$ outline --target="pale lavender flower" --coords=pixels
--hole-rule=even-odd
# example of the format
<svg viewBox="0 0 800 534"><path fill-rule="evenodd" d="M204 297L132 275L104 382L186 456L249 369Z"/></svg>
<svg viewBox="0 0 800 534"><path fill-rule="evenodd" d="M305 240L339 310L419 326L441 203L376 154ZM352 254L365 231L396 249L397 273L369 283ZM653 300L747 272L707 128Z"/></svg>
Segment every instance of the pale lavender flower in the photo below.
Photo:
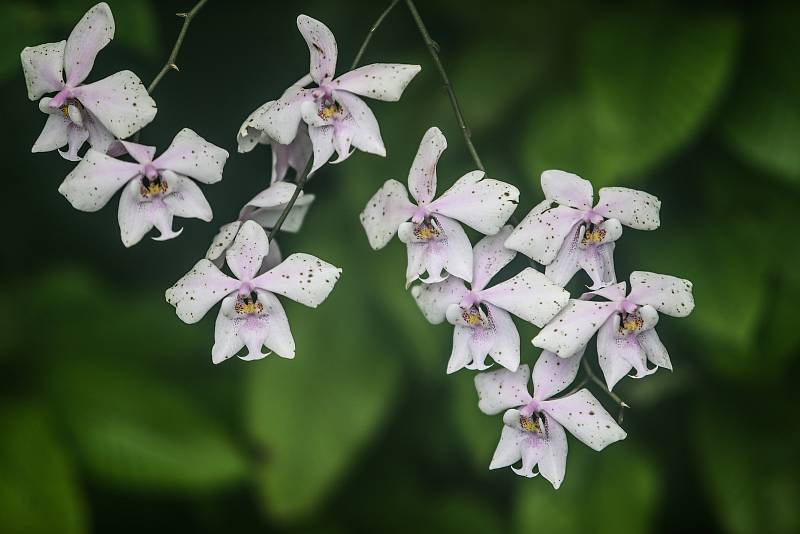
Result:
<svg viewBox="0 0 800 534"><path fill-rule="evenodd" d="M208 142L189 129L182 129L162 155L154 160L155 148L125 141L120 142L136 162L129 162L113 158L91 148L58 189L77 210L93 212L104 207L119 189L123 189L119 205L118 217L122 241L127 248L135 244L154 227L161 233L154 240L167 240L178 236L182 230L172 230L173 217L198 218L207 222L212 219L212 211L201 190L190 178L208 184L220 182L224 165L228 157L227 151Z"/></svg>
<svg viewBox="0 0 800 534"><path fill-rule="evenodd" d="M631 291L626 297L626 283L623 282L584 294L579 300L571 299L567 305L533 340L534 345L557 354L562 357L569 357L582 350L594 334L599 331L597 341L599 363L609 389L633 369L637 373L632 377L641 378L654 372L660 367L672 369L668 353L654 329L659 319L658 312L675 317L684 317L690 314L694 307L691 281L666 275L637 271L630 275ZM596 296L609 300L601 301L588 300ZM656 366L648 370L647 360Z"/></svg>
<svg viewBox="0 0 800 534"><path fill-rule="evenodd" d="M560 398L551 398L572 383L578 371L580 354L564 359L544 350L536 362L533 372L533 395L529 394L527 383L531 374L528 365L520 365L516 372L503 369L476 375L475 383L479 398L479 408L485 414L494 415L505 411L503 418L504 425L499 443L490 464L490 470L511 466L521 461L520 467L511 467L520 476L533 477L540 473L558 490L564 478L568 448L565 429L586 445L597 451L626 437L626 433L588 390L584 389Z"/></svg>
<svg viewBox="0 0 800 534"><path fill-rule="evenodd" d="M128 138L154 119L156 112L156 105L139 78L130 71L122 71L94 83L82 85L94 63L97 53L112 40L115 29L113 15L105 2L93 6L77 24L66 41L25 48L20 55L30 100L36 100L48 93L57 93L51 98L42 98L38 107L49 116L43 130L32 148L33 152L51 151L68 145L68 151L59 153L67 159L77 160L79 149L87 139L93 148L106 153L115 137Z"/></svg>
<svg viewBox="0 0 800 534"><path fill-rule="evenodd" d="M554 317L569 300L569 293L553 283L544 275L529 267L508 280L490 287L486 287L492 278L516 256L516 252L506 249L503 244L512 230L512 226L506 226L495 235L485 237L474 247L472 281L470 288L462 279L451 277L440 283L419 285L412 288L412 294L425 317L433 324L441 324L446 318L454 327L452 352L447 367L447 372L452 373L463 368L482 370L490 367L485 362L487 355L509 370L516 371L520 361L520 336L510 314L541 327Z"/></svg>
<svg viewBox="0 0 800 534"><path fill-rule="evenodd" d="M306 122L314 153L314 161L311 174L333 157L334 152L338 154L337 163L349 158L352 148L385 157L385 150L378 123L373 113L358 95L386 101L398 101L408 84L420 70L420 65L390 64L379 63L364 66L334 78L337 56L337 44L331 31L322 23L305 15L300 15L297 20L298 27L309 48L310 56L310 77L289 88L273 105L268 106L257 122L256 129L261 130L278 143L286 145L295 140L301 120ZM317 88L304 88L312 81L317 84Z"/></svg>
<svg viewBox="0 0 800 534"><path fill-rule="evenodd" d="M232 245L226 252L226 263L235 277L228 276L207 259L202 259L166 293L166 300L175 307L179 318L189 324L198 322L217 302L222 301L215 328L215 341L212 351L212 361L217 364L235 355L243 348L247 347L247 353L239 358L246 360L261 359L270 353L262 353L262 346L284 358L294 358L295 344L284 309L275 295L280 294L304 305L315 308L326 299L340 276L341 270L311 255L302 253L292 254L282 262L262 274L258 274L270 247L265 230L251 220L243 223Z"/></svg>
<svg viewBox="0 0 800 534"><path fill-rule="evenodd" d="M563 286L567 284L578 270L584 270L592 280L592 290L617 282L613 260L614 242L622 235L622 225L641 230L653 230L659 227L660 201L654 196L644 192L620 187L600 188L598 203L593 206L593 189L590 182L570 173L550 169L541 174L541 183L546 200L534 208L517 227L507 241L506 246L522 253L547 267L545 273L556 283Z"/></svg>
<svg viewBox="0 0 800 534"><path fill-rule="evenodd" d="M442 282L449 273L468 282L472 282L472 246L459 221L486 235L497 234L518 204L519 190L514 186L498 180L484 178L484 171L473 171L463 176L437 199L433 200L437 185L436 164L446 146L446 140L438 128L432 127L425 133L409 173L408 181L409 189L417 204L410 203L405 187L397 180L388 180L369 201L360 218L372 248L377 250L385 246L395 234L407 245L408 259L406 278L407 286L427 271L429 277L421 280L426 283Z"/></svg>

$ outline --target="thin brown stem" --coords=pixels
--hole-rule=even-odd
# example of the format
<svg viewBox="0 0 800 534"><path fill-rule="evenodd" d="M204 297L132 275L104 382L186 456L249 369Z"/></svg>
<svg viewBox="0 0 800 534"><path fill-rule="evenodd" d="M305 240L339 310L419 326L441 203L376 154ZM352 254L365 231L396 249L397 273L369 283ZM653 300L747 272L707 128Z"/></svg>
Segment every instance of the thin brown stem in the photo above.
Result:
<svg viewBox="0 0 800 534"><path fill-rule="evenodd" d="M624 413L624 409L629 407L626 402L615 393L609 389L603 380L597 376L591 368L586 359L583 359L582 366L588 378L593 382L601 389L619 406L618 423L622 424Z"/></svg>
<svg viewBox="0 0 800 534"><path fill-rule="evenodd" d="M360 62L365 51L375 32L387 16L400 0L392 0L388 7L383 11L368 32L351 65L350 70L352 70L356 68Z"/></svg>
<svg viewBox="0 0 800 534"><path fill-rule="evenodd" d="M189 12L183 13L177 13L177 16L183 18L184 21L172 50L166 62L148 86L148 93L152 93L155 88L168 71L173 70L179 71L176 63L177 57L189 28L191 22L194 17L202 8L206 4L208 0L199 0Z"/></svg>

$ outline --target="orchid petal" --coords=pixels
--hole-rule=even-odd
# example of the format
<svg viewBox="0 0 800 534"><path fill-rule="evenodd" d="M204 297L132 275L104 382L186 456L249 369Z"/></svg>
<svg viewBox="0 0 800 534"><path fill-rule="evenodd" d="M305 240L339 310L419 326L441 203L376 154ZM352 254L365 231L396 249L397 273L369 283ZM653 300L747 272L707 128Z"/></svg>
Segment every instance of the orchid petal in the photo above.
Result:
<svg viewBox="0 0 800 534"><path fill-rule="evenodd" d="M472 291L481 291L498 272L512 261L516 255L516 251L506 248L504 244L506 240L513 230L511 226L505 226L495 235L484 237L475 245L473 252L473 268Z"/></svg>
<svg viewBox="0 0 800 534"><path fill-rule="evenodd" d="M569 207L584 211L591 209L593 197L593 190L591 182L571 173L558 170L549 170L543 172L541 176L541 185L547 199L560 205Z"/></svg>
<svg viewBox="0 0 800 534"><path fill-rule="evenodd" d="M519 190L512 185L498 180L484 178L485 173L481 171L473 171L463 176L439 198L430 204L429 210L458 220L480 232L489 235L497 234L517 207L519 196Z"/></svg>
<svg viewBox="0 0 800 534"><path fill-rule="evenodd" d="M562 398L547 400L541 403L542 409L578 439L593 449L599 451L614 442L621 440L626 437L626 433L587 389L582 389L576 393Z"/></svg>
<svg viewBox="0 0 800 534"><path fill-rule="evenodd" d="M313 148L314 162L309 174L310 175L314 173L328 162L335 151L333 139L334 135L334 126L330 125L321 127L311 126L308 127L309 134Z"/></svg>
<svg viewBox="0 0 800 534"><path fill-rule="evenodd" d="M190 129L184 127L175 137L170 145L153 163L157 169L167 169L193 178L198 181L209 184L219 182L222 178L223 168L229 155L227 151L207 141Z"/></svg>
<svg viewBox="0 0 800 534"><path fill-rule="evenodd" d="M401 223L411 218L415 206L408 200L408 196L404 187L401 183L395 180L388 180L371 198L360 215L360 221L366 233L370 246L376 250L383 248L392 239Z"/></svg>
<svg viewBox="0 0 800 534"><path fill-rule="evenodd" d="M488 415L494 415L508 409L522 406L533 400L528 391L527 386L530 375L530 368L525 364L520 364L515 372L504 369L477 374L474 379L475 384L479 399L479 410Z"/></svg>
<svg viewBox="0 0 800 534"><path fill-rule="evenodd" d="M616 310L616 302L595 302L570 299L566 306L545 326L533 340L534 346L553 352L564 358L571 356L583 348L605 321Z"/></svg>
<svg viewBox="0 0 800 534"><path fill-rule="evenodd" d="M616 276L613 257L613 252L615 248L615 243L611 242L603 245L590 247L584 250L583 253L579 259L581 268L588 274L592 281L591 289L595 289L605 287L616 282Z"/></svg>
<svg viewBox="0 0 800 534"><path fill-rule="evenodd" d="M84 109L82 113L84 125L89 134L89 144L96 150L103 153L111 153L111 148L116 139L112 133L95 117L88 110Z"/></svg>
<svg viewBox="0 0 800 534"><path fill-rule="evenodd" d="M481 298L539 327L543 326L556 316L569 300L569 293L549 280L545 275L529 267L510 279L492 287L481 291Z"/></svg>
<svg viewBox="0 0 800 534"><path fill-rule="evenodd" d="M315 198L312 194L301 193L292 207L286 216L281 227L282 232L294 233L299 231L302 226L305 217L309 209ZM240 217L244 220L252 220L256 222L261 226L265 228L274 228L288 202L277 206L257 208L251 205L246 206ZM254 199L250 202L259 202L259 199ZM276 185L283 182L275 182Z"/></svg>
<svg viewBox="0 0 800 534"><path fill-rule="evenodd" d="M547 418L547 437L538 441L542 450L538 460L539 473L553 485L554 489L558 489L562 483L565 475L568 450L568 444L564 428L557 422L545 414L542 415ZM523 466L524 468L525 456L523 451Z"/></svg>
<svg viewBox="0 0 800 534"><path fill-rule="evenodd" d="M213 239L211 245L206 253L205 258L213 262L220 269L224 262L225 253L233 242L241 226L242 222L237 220L233 222L223 225Z"/></svg>
<svg viewBox="0 0 800 534"><path fill-rule="evenodd" d="M239 336L239 332L247 318L242 318L235 310L235 305L237 301L237 295L230 295L223 298L217 317L215 324L215 340L212 349L212 363L218 364L230 358L238 353L245 345L244 340ZM253 318L252 321L257 321L261 318Z"/></svg>
<svg viewBox="0 0 800 534"><path fill-rule="evenodd" d="M659 367L672 370L672 366L667 349L661 341L654 328L640 332L637 336L637 340L639 344L645 352L648 360Z"/></svg>
<svg viewBox="0 0 800 534"><path fill-rule="evenodd" d="M321 22L305 15L299 15L297 19L297 26L308 46L310 55L310 75L317 84L321 85L330 81L334 76L337 58L337 46L334 36L328 27Z"/></svg>
<svg viewBox="0 0 800 534"><path fill-rule="evenodd" d="M585 225L575 225L572 229L572 233L565 238L557 254L552 262L546 265L545 271L545 275L555 284L562 287L566 286L581 268L581 263L586 261L581 257L591 252L588 250L580 247L579 244L585 231Z"/></svg>
<svg viewBox="0 0 800 534"><path fill-rule="evenodd" d="M153 120L157 110L155 102L149 95L141 81L133 72L125 70L117 73L91 84L80 86L72 90L74 96L112 133L117 137L121 139L129 137Z"/></svg>
<svg viewBox="0 0 800 534"><path fill-rule="evenodd" d="M594 208L595 212L605 217L618 219L623 225L640 230L656 230L660 224L659 214L661 203L658 198L648 193L621 187L600 188L598 204Z"/></svg>
<svg viewBox="0 0 800 534"><path fill-rule="evenodd" d="M71 124L71 120L60 114L48 114L44 127L35 142L31 150L32 153L48 152L62 147L69 143L69 131Z"/></svg>
<svg viewBox="0 0 800 534"><path fill-rule="evenodd" d="M689 315L694 308L694 299L692 293L692 284L689 280L681 279L676 277L648 272L636 271L630 274L631 290L628 299L640 305L649 304L661 313L676 317L684 317Z"/></svg>
<svg viewBox="0 0 800 534"><path fill-rule="evenodd" d="M598 332L597 343L598 361L606 381L607 386L611 391L619 380L628 374L632 368L636 370L635 378L641 378L655 372L657 367L651 370L647 369L645 352L640 346L635 335L619 335L620 316L614 313L603 325Z"/></svg>
<svg viewBox="0 0 800 534"><path fill-rule="evenodd" d="M78 161L82 158L78 157L78 152L83 145L89 138L89 133L86 129L71 123L67 129L68 151L59 151L59 154L65 159L69 161Z"/></svg>
<svg viewBox="0 0 800 534"><path fill-rule="evenodd" d="M171 171L165 171L161 174L166 180L169 187L168 194L164 195L163 200L174 216L185 218L197 218L206 222L210 222L213 216L211 207L202 192L199 186L192 180L184 176L176 174Z"/></svg>
<svg viewBox="0 0 800 534"><path fill-rule="evenodd" d="M363 66L342 75L332 82L333 86L359 95L385 101L397 102L405 89L422 68L418 65L377 63Z"/></svg>
<svg viewBox="0 0 800 534"><path fill-rule="evenodd" d="M517 370L520 362L520 338L518 330L509 313L504 310L490 304L486 303L487 311L491 326L490 332L492 344L489 350L489 354L495 362L507 369L513 371Z"/></svg>
<svg viewBox="0 0 800 534"><path fill-rule="evenodd" d="M90 8L73 29L66 42L64 57L64 65L68 84L73 87L78 85L87 77L93 66L97 53L113 39L115 30L115 24L110 8L104 1Z"/></svg>
<svg viewBox="0 0 800 534"><path fill-rule="evenodd" d="M504 425L498 445L493 455L489 468L494 469L502 468L510 466L518 462L522 457L521 444L527 437L525 433Z"/></svg>
<svg viewBox="0 0 800 534"><path fill-rule="evenodd" d="M467 295L469 290L466 287L464 281L456 277L452 276L439 283L417 285L411 288L411 293L421 311L427 320L432 324L439 324L445 321L446 317L446 312L449 306L457 304Z"/></svg>
<svg viewBox="0 0 800 534"><path fill-rule="evenodd" d="M437 177L436 168L438 160L447 146L446 140L439 128L431 127L425 133L422 139L409 172L408 180L409 190L412 196L421 204L427 204L433 199L437 186Z"/></svg>
<svg viewBox="0 0 800 534"><path fill-rule="evenodd" d="M126 152L135 160L140 164L145 165L152 162L152 159L157 149L153 146L149 146L127 141L121 140L120 141Z"/></svg>
<svg viewBox="0 0 800 534"><path fill-rule="evenodd" d="M267 144L271 141L270 137L264 133L264 118L268 110L276 101L269 101L264 104L251 113L243 123L240 128L237 134L237 148L239 153L244 153L249 152L260 143Z"/></svg>
<svg viewBox="0 0 800 534"><path fill-rule="evenodd" d="M275 183L284 180L287 174L289 168L294 169L297 177L306 167L313 154L313 149L308 130L305 124L301 124L297 133L293 141L287 145L283 145L276 142L271 143L272 153L272 166L271 179L270 183Z"/></svg>
<svg viewBox="0 0 800 534"><path fill-rule="evenodd" d="M245 281L252 280L256 275L268 250L268 241L267 236L263 228L253 221L246 221L241 226L232 245L228 249L226 253L226 262L233 273L238 279Z"/></svg>
<svg viewBox="0 0 800 534"><path fill-rule="evenodd" d="M584 350L580 350L569 358L562 358L549 351L542 351L533 368L533 397L538 401L546 400L565 389L573 382L577 375L584 352Z"/></svg>
<svg viewBox="0 0 800 534"><path fill-rule="evenodd" d="M522 253L541 264L546 265L554 261L563 243L574 230L575 226L583 218L583 213L579 210L565 206L559 206L540 212L541 203L529 213L515 229L505 243L506 247Z"/></svg>
<svg viewBox="0 0 800 534"><path fill-rule="evenodd" d="M627 285L626 282L620 282L601 288L587 292L581 295L580 300L588 300L595 296L599 296L607 299L611 301L619 302L625 299L626 289Z"/></svg>
<svg viewBox="0 0 800 534"><path fill-rule="evenodd" d="M91 212L96 211L103 207L111 198L125 183L141 174L140 165L114 159L93 149L89 149L81 161L67 176L59 188L59 192L78 210Z"/></svg>
<svg viewBox="0 0 800 534"><path fill-rule="evenodd" d="M458 325L454 327L453 340L451 355L448 361L446 369L446 374L451 374L467 366L474 359L473 352L470 346L471 345L472 329L468 327Z"/></svg>
<svg viewBox="0 0 800 534"><path fill-rule="evenodd" d="M280 264L254 279L253 284L258 287L271 292L280 294L307 306L314 308L323 302L331 292L341 273L340 269L312 255L301 253L297 253L289 256Z"/></svg>
<svg viewBox="0 0 800 534"><path fill-rule="evenodd" d="M172 209L160 198L151 200L143 197L141 193L141 184L136 180L131 180L122 191L118 211L118 220L123 244L127 247L132 246L137 243L154 227L160 232L159 236L153 237L154 240L163 241L177 237L181 233L182 229L176 231L172 229L173 216Z"/></svg>
<svg viewBox="0 0 800 534"><path fill-rule="evenodd" d="M64 87L63 72L64 52L67 41L62 41L55 43L48 43L32 47L25 47L20 55L29 98L31 100L39 99L45 94L59 91Z"/></svg>
<svg viewBox="0 0 800 534"><path fill-rule="evenodd" d="M179 318L185 322L190 324L198 322L216 303L239 287L240 282L224 274L210 260L200 259L191 270L166 291L166 299L168 303L176 307L176 312Z"/></svg>
<svg viewBox="0 0 800 534"><path fill-rule="evenodd" d="M352 145L361 151L377 155L382 157L386 155L386 150L382 138L378 122L374 114L364 101L358 97L346 91L334 91L333 96L347 111L355 125L352 137Z"/></svg>
<svg viewBox="0 0 800 534"><path fill-rule="evenodd" d="M267 109L259 122L266 134L280 144L290 144L298 134L298 130L301 120L301 106L303 102L312 99L311 91L297 86L291 86L274 104Z"/></svg>

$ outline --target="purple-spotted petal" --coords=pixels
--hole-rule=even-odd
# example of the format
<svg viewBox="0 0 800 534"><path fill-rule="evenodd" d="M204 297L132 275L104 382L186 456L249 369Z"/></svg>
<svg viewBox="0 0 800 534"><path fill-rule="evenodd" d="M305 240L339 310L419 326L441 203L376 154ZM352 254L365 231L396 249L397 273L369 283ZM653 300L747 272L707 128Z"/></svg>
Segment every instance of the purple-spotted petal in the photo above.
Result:
<svg viewBox="0 0 800 534"><path fill-rule="evenodd" d="M129 137L153 120L157 110L155 102L150 96L139 78L130 71L121 71L99 81L86 85L80 86L72 90L74 96L112 133L117 137L121 139Z"/></svg>
<svg viewBox="0 0 800 534"><path fill-rule="evenodd" d="M164 203L168 206L171 212L175 216L185 218L197 218L206 222L210 222L213 216L211 207L202 192L199 186L192 180L184 176L166 170L162 174L169 187L168 193L163 198Z"/></svg>
<svg viewBox="0 0 800 534"><path fill-rule="evenodd" d="M232 245L228 249L226 253L226 261L233 274L241 280L248 281L255 278L264 258L268 252L268 243L267 236L263 228L253 221L246 221L241 226Z"/></svg>
<svg viewBox="0 0 800 534"><path fill-rule="evenodd" d="M350 113L348 122L352 122L352 146L362 151L384 157L386 152L380 131L379 125L372 111L362 99L346 91L333 91L334 98Z"/></svg>
<svg viewBox="0 0 800 534"><path fill-rule="evenodd" d="M430 204L430 209L435 212L458 220L480 232L487 235L493 235L501 229L516 208L519 197L519 190L512 185L498 180L484 178L485 173L481 171L473 171L463 176L436 200Z"/></svg>
<svg viewBox="0 0 800 534"><path fill-rule="evenodd" d="M411 218L415 208L409 200L404 186L396 180L388 180L373 196L368 202L365 208L360 215L360 221L366 233L370 246L376 250L383 248L392 239L401 223Z"/></svg>
<svg viewBox="0 0 800 534"><path fill-rule="evenodd" d="M543 401L541 405L543 410L577 438L593 449L598 451L610 444L625 438L627 434L587 389L582 389L576 393L562 398Z"/></svg>
<svg viewBox="0 0 800 534"><path fill-rule="evenodd" d="M60 91L64 86L63 73L64 53L66 41L54 43L48 43L32 47L25 47L20 55L28 93L29 100L35 100L41 98L44 94Z"/></svg>
<svg viewBox="0 0 800 534"><path fill-rule="evenodd" d="M321 22L305 15L300 15L297 19L297 25L308 46L310 55L310 73L313 80L320 85L332 81L335 71L337 56L337 45L331 30Z"/></svg>
<svg viewBox="0 0 800 534"><path fill-rule="evenodd" d="M239 287L240 282L222 273L213 263L206 259L200 259L191 270L166 291L166 299L169 304L175 306L178 317L186 323L196 323L219 301Z"/></svg>
<svg viewBox="0 0 800 534"><path fill-rule="evenodd" d="M553 318L539 333L533 340L534 346L556 353L560 357L565 358L573 355L584 347L595 333L616 309L616 302L595 302L571 299L558 315Z"/></svg>
<svg viewBox="0 0 800 534"><path fill-rule="evenodd" d="M558 489L563 481L566 469L566 462L568 451L568 444L564 428L556 421L544 414L544 417L548 417L547 430L547 435L545 439L540 439L539 442L542 450L538 460L539 473L552 484L554 489ZM526 454L523 451L523 468Z"/></svg>
<svg viewBox="0 0 800 534"><path fill-rule="evenodd" d="M406 87L421 69L420 65L396 64L389 64L380 63L363 66L342 75L332 82L333 86L359 95L385 101L398 101Z"/></svg>
<svg viewBox="0 0 800 534"><path fill-rule="evenodd" d="M237 134L237 148L239 153L244 153L249 152L259 144L270 144L272 140L265 132L264 122L266 113L271 106L275 104L275 101L269 101L264 104L251 113L243 123L240 128Z"/></svg>
<svg viewBox="0 0 800 534"><path fill-rule="evenodd" d="M544 211L540 211L542 204L538 204L522 221L515 229L505 243L507 247L522 253L541 264L546 265L554 261L563 243L571 234L583 215L582 211L565 206L558 206Z"/></svg>
<svg viewBox="0 0 800 534"><path fill-rule="evenodd" d="M152 199L143 196L141 192L142 186L138 180L131 180L122 191L118 211L118 219L123 243L127 248L137 243L154 227L159 231L160 235L153 237L154 240L161 241L172 239L181 234L182 228L176 231L172 229L173 217L172 209L166 203L163 198L157 197Z"/></svg>
<svg viewBox="0 0 800 534"><path fill-rule="evenodd" d="M253 284L258 287L271 292L283 295L304 305L315 308L325 300L332 290L341 273L340 269L312 255L301 253L297 253L289 256L280 264L254 279Z"/></svg>
<svg viewBox="0 0 800 534"><path fill-rule="evenodd" d="M518 330L509 313L504 310L490 304L486 303L488 317L490 321L491 327L490 331L492 342L489 352L489 356L496 362L503 367L512 371L516 371L520 363L520 338Z"/></svg>
<svg viewBox="0 0 800 534"><path fill-rule="evenodd" d="M436 166L441 155L447 146L446 140L439 128L431 127L424 134L409 172L408 180L409 190L412 196L421 204L427 204L433 199L437 186Z"/></svg>
<svg viewBox="0 0 800 534"><path fill-rule="evenodd" d="M659 214L661 203L658 198L648 193L621 187L609 187L599 189L599 199L594 211L605 217L618 219L623 225L640 230L656 230L660 224Z"/></svg>
<svg viewBox="0 0 800 534"><path fill-rule="evenodd" d="M482 238L475 246L473 252L473 270L472 287L473 291L481 291L488 283L500 270L511 262L516 255L516 251L506 248L504 244L506 240L513 230L511 226L505 226L499 232L494 235Z"/></svg>
<svg viewBox="0 0 800 534"><path fill-rule="evenodd" d="M648 272L636 271L630 274L631 290L628 299L640 305L650 304L659 312L676 317L684 317L689 315L694 308L694 299L692 293L692 284L689 280L681 279L676 277Z"/></svg>
<svg viewBox="0 0 800 534"><path fill-rule="evenodd" d="M569 293L549 280L545 275L529 267L510 279L492 287L483 290L480 294L482 299L508 311L529 322L541 327L556 316L569 300Z"/></svg>
<svg viewBox="0 0 800 534"><path fill-rule="evenodd" d="M207 141L188 128L184 128L177 134L168 148L153 163L157 169L167 169L193 178L204 183L216 183L222 179L223 168L229 155L227 151Z"/></svg>
<svg viewBox="0 0 800 534"><path fill-rule="evenodd" d="M233 242L241 226L242 222L237 220L233 222L223 225L213 239L206 253L205 258L213 262L218 268L222 268L225 258L225 253Z"/></svg>
<svg viewBox="0 0 800 534"><path fill-rule="evenodd" d="M104 206L116 192L127 182L140 175L141 169L140 165L114 159L91 148L85 155L81 161L67 176L59 188L59 192L77 209L90 212L98 210Z"/></svg>
<svg viewBox="0 0 800 534"><path fill-rule="evenodd" d="M314 126L309 126L308 130L313 149L313 164L309 175L313 174L326 163L330 160L335 151L334 140L334 128L333 124L320 127Z"/></svg>
<svg viewBox="0 0 800 534"><path fill-rule="evenodd" d="M635 334L625 335L620 334L620 318L618 314L614 314L607 320L599 330L597 340L598 362L605 378L607 387L611 390L617 383L633 369L637 372L632 378L641 378L655 372L658 368L648 369L646 362L646 355L639 343Z"/></svg>
<svg viewBox="0 0 800 534"><path fill-rule="evenodd" d="M411 288L411 293L421 311L427 320L432 324L439 324L445 321L448 307L452 305L457 304L467 295L469 290L466 287L464 281L456 277L452 276L439 283L417 285Z"/></svg>
<svg viewBox="0 0 800 534"><path fill-rule="evenodd" d="M546 198L552 202L578 209L584 211L591 209L593 200L593 189L590 182L574 174L568 172L557 170L549 170L543 172L541 176L541 185Z"/></svg>
<svg viewBox="0 0 800 534"><path fill-rule="evenodd" d="M543 401L564 390L573 382L577 375L584 352L584 350L580 350L575 354L567 358L562 358L549 351L542 351L533 368L533 397L538 401Z"/></svg>
<svg viewBox="0 0 800 534"><path fill-rule="evenodd" d="M104 1L90 8L73 29L66 42L64 57L64 66L67 77L67 83L73 87L79 84L87 77L93 66L97 53L109 43L114 36L115 26L113 16L109 7Z"/></svg>
<svg viewBox="0 0 800 534"><path fill-rule="evenodd" d="M625 298L627 283L625 282L620 282L598 289L587 292L581 295L580 300L589 300L595 296L599 296L606 299L617 302L622 300Z"/></svg>
<svg viewBox="0 0 800 534"><path fill-rule="evenodd" d="M531 375L529 365L521 364L515 372L504 369L477 374L474 380L479 399L479 410L488 415L495 415L508 409L522 406L530 402L532 398L528 391L528 381Z"/></svg>
<svg viewBox="0 0 800 534"><path fill-rule="evenodd" d="M267 109L259 122L259 127L271 138L281 144L289 144L296 138L301 120L301 107L303 102L312 99L310 90L297 86L290 86L274 104Z"/></svg>

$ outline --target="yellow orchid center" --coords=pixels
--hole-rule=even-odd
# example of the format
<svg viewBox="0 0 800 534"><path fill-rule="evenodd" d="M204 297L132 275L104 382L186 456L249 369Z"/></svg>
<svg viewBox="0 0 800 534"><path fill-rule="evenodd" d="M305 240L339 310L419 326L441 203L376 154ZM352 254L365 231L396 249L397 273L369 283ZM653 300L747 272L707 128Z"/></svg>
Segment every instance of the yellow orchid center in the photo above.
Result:
<svg viewBox="0 0 800 534"><path fill-rule="evenodd" d="M638 330L642 328L644 324L644 320L638 315L631 314L624 318L619 328L623 331L633 332Z"/></svg>
<svg viewBox="0 0 800 534"><path fill-rule="evenodd" d="M598 227L593 227L586 231L583 238L583 244L597 244L601 242L604 238L606 234L606 230Z"/></svg>
<svg viewBox="0 0 800 534"><path fill-rule="evenodd" d="M330 101L325 103L318 113L320 117L325 120L329 120L341 112L342 110L341 106L335 102Z"/></svg>
<svg viewBox="0 0 800 534"><path fill-rule="evenodd" d="M520 425L523 430L527 432L534 432L538 433L541 429L541 425L540 421L538 417L520 415Z"/></svg>
<svg viewBox="0 0 800 534"><path fill-rule="evenodd" d="M65 118L70 118L69 107L67 104L63 104L63 105L59 107L60 110Z"/></svg>
<svg viewBox="0 0 800 534"><path fill-rule="evenodd" d="M243 297L239 297L234 307L236 312L243 315L257 314L263 311L263 306L254 296L245 296Z"/></svg>
<svg viewBox="0 0 800 534"><path fill-rule="evenodd" d="M151 180L145 177L143 177L141 183L140 192L142 196L149 197L161 195L167 192L168 188L167 182L160 177L156 177L155 179Z"/></svg>
<svg viewBox="0 0 800 534"><path fill-rule="evenodd" d="M418 239L423 240L430 240L438 238L441 234L441 231L435 226L431 220L426 220L421 223L415 226L414 230L414 234Z"/></svg>
<svg viewBox="0 0 800 534"><path fill-rule="evenodd" d="M482 323L482 319L477 309L474 307L462 312L462 317L466 323L473 327Z"/></svg>

